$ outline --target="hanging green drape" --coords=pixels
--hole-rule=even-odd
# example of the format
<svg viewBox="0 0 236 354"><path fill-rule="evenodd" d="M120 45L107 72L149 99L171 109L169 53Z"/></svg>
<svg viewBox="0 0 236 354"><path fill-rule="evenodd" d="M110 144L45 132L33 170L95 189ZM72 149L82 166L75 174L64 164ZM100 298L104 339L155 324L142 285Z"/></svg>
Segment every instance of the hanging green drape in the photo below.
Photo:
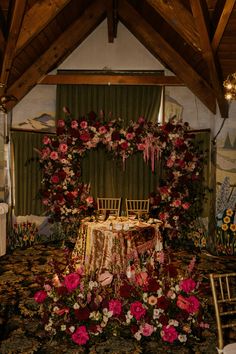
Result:
<svg viewBox="0 0 236 354"><path fill-rule="evenodd" d="M15 201L14 210L15 215L41 215L43 212L43 207L38 196L41 185L42 175L40 171L38 159L38 154L34 149L41 149L42 145L42 138L44 134L31 132L17 131L11 131L11 137L13 150L14 168Z"/></svg>
<svg viewBox="0 0 236 354"><path fill-rule="evenodd" d="M121 118L123 122L124 127L128 126L131 121L136 121L141 115L147 120L157 122L159 112L162 88L157 86L111 85L58 85L57 90L57 118L65 117L62 111L64 106L68 107L71 113L74 118L85 115L91 111L98 113L102 110L105 114L105 120ZM158 167L155 173L151 173L151 167L145 164L141 152L128 158L124 165L116 160L110 158L104 148L100 147L95 150L88 151L82 162L82 178L83 182L91 184L91 194L95 197L118 197L138 199L147 198L150 192L154 191L158 184L159 174Z"/></svg>
<svg viewBox="0 0 236 354"><path fill-rule="evenodd" d="M201 215L203 217L209 217L210 213L211 200L212 196L212 189L210 183L210 176L211 170L210 172L211 164L210 165L211 157L211 133L209 129L205 130L193 131L195 135L194 142L195 146L197 146L200 152L202 152L204 156L204 164L202 173L201 177L202 181L200 188L200 193L201 191L204 195L204 199L200 201L202 210Z"/></svg>

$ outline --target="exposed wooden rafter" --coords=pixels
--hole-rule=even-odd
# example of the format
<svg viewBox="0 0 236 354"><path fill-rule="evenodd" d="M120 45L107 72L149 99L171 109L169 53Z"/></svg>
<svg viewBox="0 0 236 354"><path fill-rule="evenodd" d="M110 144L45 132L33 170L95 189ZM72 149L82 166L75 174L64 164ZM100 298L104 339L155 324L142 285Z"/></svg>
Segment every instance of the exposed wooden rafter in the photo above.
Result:
<svg viewBox="0 0 236 354"><path fill-rule="evenodd" d="M59 84L89 84L104 85L111 84L118 85L116 84L135 85L159 85L178 86L185 85L177 77L173 76L168 76L160 75L162 76L148 75L141 75L133 74L135 75L123 74L122 75L116 74L104 74L67 74L65 75L61 74L53 75L48 75L41 80L38 84L56 85Z"/></svg>
<svg viewBox="0 0 236 354"><path fill-rule="evenodd" d="M222 117L227 118L228 116L228 104L224 96L222 81L220 78L221 76L217 69L217 65L216 61L211 45L209 34L209 26L210 28L209 20L209 16L205 0L200 0L198 1L194 0L190 0L192 11L195 21L197 27L199 32L200 38L200 43L202 50L202 55L208 67L210 75L211 84L216 94L218 104Z"/></svg>
<svg viewBox="0 0 236 354"><path fill-rule="evenodd" d="M108 35L108 41L109 43L113 43L114 42L114 38L116 38L117 34L117 0L107 0L107 17Z"/></svg>
<svg viewBox="0 0 236 354"><path fill-rule="evenodd" d="M170 68L192 91L215 115L216 112L216 102L214 93L211 87L191 66L185 59L166 42L160 34L156 32L144 18L125 0L119 0L118 13L120 19L126 26L143 44L152 54L158 58L160 57Z"/></svg>
<svg viewBox="0 0 236 354"><path fill-rule="evenodd" d="M64 31L54 43L34 62L8 90L6 94L15 96L19 100L25 96L39 80L51 70L62 62L92 31L105 19L106 13L105 14L106 8L105 3L101 0L95 0L87 7L81 16ZM10 109L16 104L14 102L10 102L7 108Z"/></svg>
<svg viewBox="0 0 236 354"><path fill-rule="evenodd" d="M173 2L166 1L146 0L146 2L150 4L176 32L180 34L185 41L196 50L201 50L200 46L199 37L198 31L197 31L193 22L191 13L178 1L171 1Z"/></svg>
<svg viewBox="0 0 236 354"><path fill-rule="evenodd" d="M14 57L16 45L20 31L25 9L26 4L26 0L17 0L14 5L10 28L9 31L6 42L3 61L1 69L0 81L4 86L5 88L7 85L8 78L11 68L11 67ZM0 95L4 93L3 92L4 88L0 88Z"/></svg>
<svg viewBox="0 0 236 354"><path fill-rule="evenodd" d="M30 41L51 21L52 21L55 16L68 4L70 0L43 0L45 1L35 2L33 5L26 13L22 24L21 32L18 39L16 47L16 52L18 52Z"/></svg>
<svg viewBox="0 0 236 354"><path fill-rule="evenodd" d="M226 0L225 3L224 7L219 20L216 27L212 41L212 48L214 52L217 50L222 37L226 26L228 22L230 16L233 10L236 0Z"/></svg>

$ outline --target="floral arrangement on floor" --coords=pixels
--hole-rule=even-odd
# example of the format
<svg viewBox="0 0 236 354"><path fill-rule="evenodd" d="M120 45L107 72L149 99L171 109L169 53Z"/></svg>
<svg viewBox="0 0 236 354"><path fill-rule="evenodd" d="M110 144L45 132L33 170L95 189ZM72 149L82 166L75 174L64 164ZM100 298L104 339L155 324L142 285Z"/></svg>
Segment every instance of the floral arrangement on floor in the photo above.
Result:
<svg viewBox="0 0 236 354"><path fill-rule="evenodd" d="M169 238L180 236L183 225L187 226L190 220L196 217L196 203L203 197L199 193L199 185L203 163L202 157L193 143L194 135L189 133L189 124L172 121L161 126L155 123L146 121L142 116L136 122L132 122L126 129L122 128L120 120L106 121L103 115L98 117L94 112L89 113L87 117L72 118L69 112L65 108L66 118L57 120L57 136L43 136L43 146L40 152L40 164L43 175L41 195L46 211L52 221L58 221L62 223L69 223L79 221L88 213L92 213L96 207L93 199L89 192L90 187L81 182L81 160L87 150L98 147L99 143L105 145L108 151L115 158L120 158L123 162L134 153L141 152L145 161L150 164L153 172L156 161L161 158L164 172L158 191L152 194L151 199L153 212L155 209L155 216L163 221L168 231Z"/></svg>
<svg viewBox="0 0 236 354"><path fill-rule="evenodd" d="M9 245L11 249L18 247L22 248L31 246L36 240L38 236L38 228L36 224L31 222L26 221L26 222L19 223L15 222L10 232L10 234Z"/></svg>
<svg viewBox="0 0 236 354"><path fill-rule="evenodd" d="M235 210L229 208L224 211L222 215L218 215L217 221L216 234L216 250L218 254L232 255L236 254L236 225Z"/></svg>
<svg viewBox="0 0 236 354"><path fill-rule="evenodd" d="M88 347L100 339L106 339L112 336L125 336L132 337L139 342L152 338L170 345L187 345L200 338L202 329L209 327L205 320L206 310L207 305L204 299L201 284L201 279L196 271L196 258L194 257L184 271L182 266L175 267L170 259L170 255L166 252L155 252L139 262L130 260L125 272L112 274L107 269L101 274L92 274L86 275L83 268L75 269L73 259L68 258L66 270L64 272L58 262L54 262L52 275L51 279L37 279L42 288L35 293L34 298L39 305L39 313L42 318L45 332L51 337L63 337L79 346L84 346Z"/></svg>

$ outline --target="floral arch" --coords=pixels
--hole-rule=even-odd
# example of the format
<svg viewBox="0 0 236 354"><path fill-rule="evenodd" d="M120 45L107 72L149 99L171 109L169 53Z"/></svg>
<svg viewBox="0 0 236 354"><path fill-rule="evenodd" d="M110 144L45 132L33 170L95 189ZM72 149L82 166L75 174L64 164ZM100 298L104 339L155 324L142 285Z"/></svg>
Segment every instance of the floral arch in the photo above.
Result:
<svg viewBox="0 0 236 354"><path fill-rule="evenodd" d="M160 187L150 195L152 210L156 217L163 221L169 238L179 237L184 228L195 217L197 202L202 196L198 193L201 182L201 173L203 166L203 158L194 144L194 135L190 132L188 123L180 123L173 120L163 125L147 121L141 116L137 122L132 122L125 130L121 125L121 120L105 120L103 116L99 117L92 111L87 116L73 119L67 111L66 119L57 120L57 134L53 136L43 136L43 146L40 152L40 165L43 174L41 195L43 203L50 220L67 224L73 222L78 222L89 213L93 213L95 206L93 198L89 193L89 186L81 182L81 160L87 150L95 148L100 144L105 145L106 149L115 158L122 159L123 163L130 155L142 151L145 162L150 163L153 172L156 160L161 159L165 177L160 181Z"/></svg>

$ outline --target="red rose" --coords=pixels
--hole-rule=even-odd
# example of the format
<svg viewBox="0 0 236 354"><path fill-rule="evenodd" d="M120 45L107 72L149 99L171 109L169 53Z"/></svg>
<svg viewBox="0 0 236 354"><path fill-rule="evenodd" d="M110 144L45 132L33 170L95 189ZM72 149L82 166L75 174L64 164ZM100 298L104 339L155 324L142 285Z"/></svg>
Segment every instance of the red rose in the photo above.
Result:
<svg viewBox="0 0 236 354"><path fill-rule="evenodd" d="M123 150L126 150L128 148L128 144L125 140L125 142L121 143L121 145L120 145Z"/></svg>
<svg viewBox="0 0 236 354"><path fill-rule="evenodd" d="M164 296L160 296L162 297L157 298L157 308L160 308L164 310L167 310L169 306L169 302Z"/></svg>

